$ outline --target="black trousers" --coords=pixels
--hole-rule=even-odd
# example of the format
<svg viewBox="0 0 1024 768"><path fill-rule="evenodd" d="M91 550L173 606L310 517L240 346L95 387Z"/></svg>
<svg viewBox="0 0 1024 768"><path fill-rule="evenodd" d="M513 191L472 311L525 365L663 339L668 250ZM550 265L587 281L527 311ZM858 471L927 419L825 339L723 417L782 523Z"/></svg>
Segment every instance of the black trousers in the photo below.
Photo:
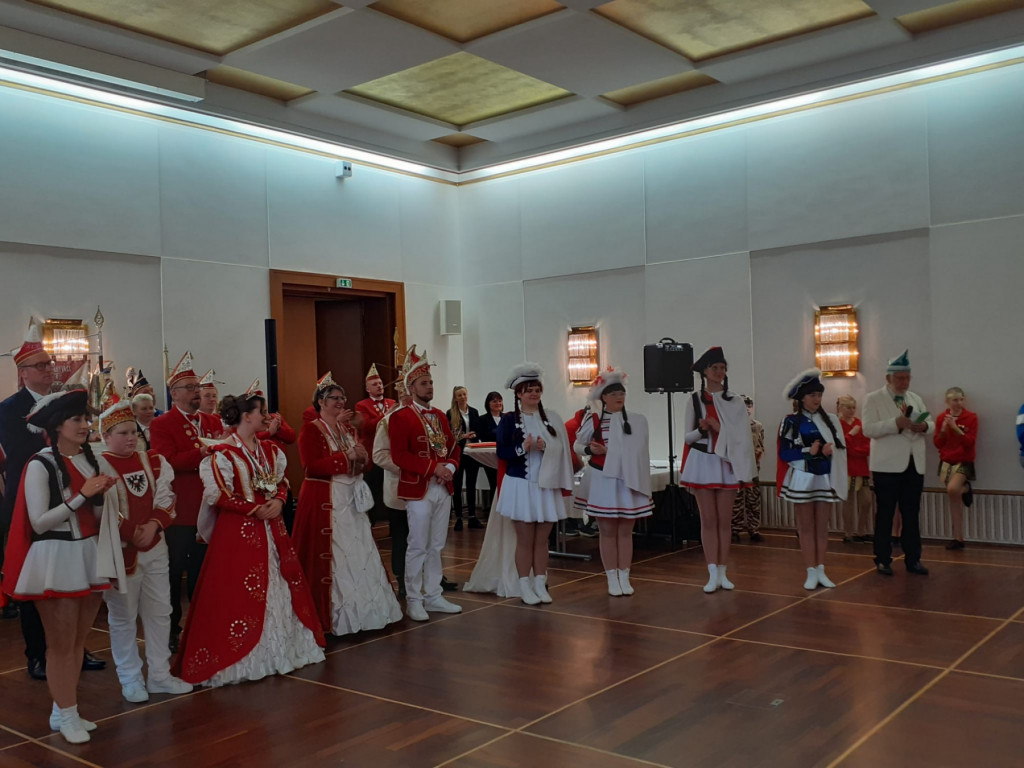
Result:
<svg viewBox="0 0 1024 768"><path fill-rule="evenodd" d="M371 469L363 474L363 478L370 490L374 501L374 508L369 512L369 516L372 523L381 522L385 520L390 520L389 514L391 510L383 504L383 492L384 470L375 464Z"/></svg>
<svg viewBox="0 0 1024 768"><path fill-rule="evenodd" d="M44 628L34 601L18 602L22 633L25 641L25 654L28 659L46 660L46 642Z"/></svg>
<svg viewBox="0 0 1024 768"><path fill-rule="evenodd" d="M903 472L873 472L874 491L876 496L876 515L874 541L875 563L890 564L892 557L892 528L895 511L898 505L902 518L901 542L907 567L919 563L922 551L919 518L921 497L925 477L917 471L912 457L908 466Z"/></svg>
<svg viewBox="0 0 1024 768"><path fill-rule="evenodd" d="M187 595L191 602L206 551L207 545L196 540L197 527L173 525L165 530L169 559L169 569L171 612L171 630L172 636L181 632L180 622L182 617L181 594L182 576L187 573Z"/></svg>
<svg viewBox="0 0 1024 768"><path fill-rule="evenodd" d="M399 584L403 583L408 542L409 529L407 511L388 508L389 518L389 532L392 540L391 555L391 569Z"/></svg>
<svg viewBox="0 0 1024 768"><path fill-rule="evenodd" d="M476 483L480 465L473 459L463 456L459 463L459 466L454 476L453 483L454 488L453 501L456 519L462 519L462 490L465 483L466 495L466 506L468 515L472 518L476 517Z"/></svg>

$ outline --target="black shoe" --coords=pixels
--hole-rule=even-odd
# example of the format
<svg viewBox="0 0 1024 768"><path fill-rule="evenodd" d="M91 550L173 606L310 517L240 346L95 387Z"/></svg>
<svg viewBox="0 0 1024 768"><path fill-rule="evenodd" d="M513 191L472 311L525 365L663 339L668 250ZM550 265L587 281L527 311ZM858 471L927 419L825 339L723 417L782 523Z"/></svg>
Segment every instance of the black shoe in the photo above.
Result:
<svg viewBox="0 0 1024 768"><path fill-rule="evenodd" d="M450 581L446 577L442 575L441 582L441 586L444 591L458 591L458 583Z"/></svg>
<svg viewBox="0 0 1024 768"><path fill-rule="evenodd" d="M455 522L453 530L456 532L459 532L463 530L463 522L462 518L457 518Z"/></svg>
<svg viewBox="0 0 1024 768"><path fill-rule="evenodd" d="M592 522L579 528L579 535L588 538L595 538L599 536L599 532Z"/></svg>
<svg viewBox="0 0 1024 768"><path fill-rule="evenodd" d="M875 538L871 535L860 535L853 537L854 541L860 543L873 543Z"/></svg>
<svg viewBox="0 0 1024 768"><path fill-rule="evenodd" d="M468 527L471 529L482 529L485 527L478 518L474 516L470 516L468 520Z"/></svg>
<svg viewBox="0 0 1024 768"><path fill-rule="evenodd" d="M763 538L761 534L757 532L750 533L750 541L756 543L762 542Z"/></svg>
<svg viewBox="0 0 1024 768"><path fill-rule="evenodd" d="M887 563L876 563L876 570L879 574L889 576L893 576L893 571L891 565Z"/></svg>
<svg viewBox="0 0 1024 768"><path fill-rule="evenodd" d="M845 536L842 539L842 543L847 544L855 543L859 540L857 537Z"/></svg>
<svg viewBox="0 0 1024 768"><path fill-rule="evenodd" d="M929 575L929 570L919 562L911 565L909 563L907 566L907 572L910 573L920 575Z"/></svg>
<svg viewBox="0 0 1024 768"><path fill-rule="evenodd" d="M580 529L576 528L568 529L565 529L563 534L565 538L579 537L581 534Z"/></svg>
<svg viewBox="0 0 1024 768"><path fill-rule="evenodd" d="M406 589L404 585L404 579L400 584L398 591L397 596L399 600L405 599L407 595Z"/></svg>
<svg viewBox="0 0 1024 768"><path fill-rule="evenodd" d="M731 539L733 543L738 543L741 541L741 537L739 533L735 532L733 532L731 536Z"/></svg>
<svg viewBox="0 0 1024 768"><path fill-rule="evenodd" d="M19 610L17 604L13 602L10 602L4 606L2 610L2 619L14 619L19 617Z"/></svg>
<svg viewBox="0 0 1024 768"><path fill-rule="evenodd" d="M83 671L97 671L105 669L106 665L106 661L93 656L90 652L84 651L83 655L82 668Z"/></svg>
<svg viewBox="0 0 1024 768"><path fill-rule="evenodd" d="M894 547L898 547L902 549L902 545L901 538L899 537L892 537L892 546Z"/></svg>
<svg viewBox="0 0 1024 768"><path fill-rule="evenodd" d="M35 680L44 681L47 679L46 672L46 666L45 659L30 658L28 661L27 670L30 677Z"/></svg>
<svg viewBox="0 0 1024 768"><path fill-rule="evenodd" d="M944 547L948 550L961 550L965 548L965 543L962 541L953 539Z"/></svg>
<svg viewBox="0 0 1024 768"><path fill-rule="evenodd" d="M169 639L168 646L169 651L172 655L177 653L179 649L180 641L180 633L172 633Z"/></svg>

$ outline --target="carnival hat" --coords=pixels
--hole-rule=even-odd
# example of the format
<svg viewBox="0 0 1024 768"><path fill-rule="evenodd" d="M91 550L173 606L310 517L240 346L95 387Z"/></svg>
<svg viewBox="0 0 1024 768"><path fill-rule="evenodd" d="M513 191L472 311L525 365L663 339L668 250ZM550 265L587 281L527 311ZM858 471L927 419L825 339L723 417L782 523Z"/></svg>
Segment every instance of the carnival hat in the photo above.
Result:
<svg viewBox="0 0 1024 768"><path fill-rule="evenodd" d="M617 384L624 388L625 382L627 375L623 370L608 366L606 370L599 373L592 382L588 394L588 401L599 401L601 396L607 388Z"/></svg>
<svg viewBox="0 0 1024 768"><path fill-rule="evenodd" d="M242 396L243 399L248 399L256 397L264 398L265 394L260 387L261 383L259 378L255 378L252 382L249 387Z"/></svg>
<svg viewBox="0 0 1024 768"><path fill-rule="evenodd" d="M898 372L911 372L911 366L909 360L909 350L907 349L902 354L895 358L888 361L886 372L888 374Z"/></svg>
<svg viewBox="0 0 1024 768"><path fill-rule="evenodd" d="M710 348L701 355L691 366L691 370L698 373L701 373L711 366L717 363L727 363L723 351L721 347L716 346Z"/></svg>
<svg viewBox="0 0 1024 768"><path fill-rule="evenodd" d="M173 389L178 382L186 378L199 378L194 369L194 361L191 351L186 351L182 357L174 367L170 373L166 383L169 389Z"/></svg>
<svg viewBox="0 0 1024 768"><path fill-rule="evenodd" d="M28 330L23 343L19 349L12 352L16 366L29 365L49 361L50 357L43 346L42 329L42 324L37 317L31 317Z"/></svg>
<svg viewBox="0 0 1024 768"><path fill-rule="evenodd" d="M129 400L125 399L111 405L103 411L99 418L99 430L101 434L105 434L115 427L122 423L129 422L135 423L136 419Z"/></svg>
<svg viewBox="0 0 1024 768"><path fill-rule="evenodd" d="M406 356L400 373L401 379L407 390L415 380L422 377L431 375L431 364L427 358L427 354L425 351L421 354L417 353L415 343L409 349Z"/></svg>
<svg viewBox="0 0 1024 768"><path fill-rule="evenodd" d="M540 381L544 374L543 369L536 363L525 361L512 368L507 377L505 387L509 389L513 390L521 384L530 381Z"/></svg>
<svg viewBox="0 0 1024 768"><path fill-rule="evenodd" d="M215 370L212 368L201 377L199 382L200 388L216 389L216 384L219 383L214 380Z"/></svg>
<svg viewBox="0 0 1024 768"><path fill-rule="evenodd" d="M373 380L382 380L382 378L378 372L375 364L371 364L365 378L365 383L368 383Z"/></svg>
<svg viewBox="0 0 1024 768"><path fill-rule="evenodd" d="M133 397L145 388L151 386L141 369L137 370L130 366L126 372L126 381L127 383L126 394L129 398Z"/></svg>
<svg viewBox="0 0 1024 768"><path fill-rule="evenodd" d="M824 392L824 387L820 379L821 371L815 367L804 371L799 374L787 384L783 391L783 396L788 399L795 400L801 400L805 395L817 392Z"/></svg>
<svg viewBox="0 0 1024 768"><path fill-rule="evenodd" d="M27 428L34 433L43 434L49 426L57 424L70 417L88 413L88 393L83 389L75 389L68 391L61 391L45 396L38 401L30 411L26 418Z"/></svg>

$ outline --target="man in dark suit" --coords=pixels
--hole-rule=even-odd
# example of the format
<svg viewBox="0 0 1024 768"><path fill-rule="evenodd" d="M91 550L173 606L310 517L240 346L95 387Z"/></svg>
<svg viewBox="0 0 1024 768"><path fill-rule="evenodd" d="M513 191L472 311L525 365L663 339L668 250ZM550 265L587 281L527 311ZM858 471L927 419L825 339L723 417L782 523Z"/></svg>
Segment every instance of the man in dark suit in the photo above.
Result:
<svg viewBox="0 0 1024 768"><path fill-rule="evenodd" d="M206 544L197 539L197 521L203 494L203 486L198 467L210 450L201 440L217 438L223 429L219 418L199 412L201 396L199 378L194 371L191 353L187 351L170 374L167 384L172 403L168 412L154 419L150 424L151 447L169 462L174 471L173 489L176 498L175 521L165 532L169 556L170 597L172 610L169 646L172 653L177 651L182 613L181 600L181 583L183 574L187 573L187 594L191 600L206 551Z"/></svg>
<svg viewBox="0 0 1024 768"><path fill-rule="evenodd" d="M33 317L25 342L13 356L18 370L19 391L0 403L0 443L6 456L6 490L0 510L0 528L5 539L9 527L23 470L30 458L47 445L45 436L29 432L25 419L32 407L43 397L49 394L54 378L53 362L42 344L42 325ZM19 603L22 632L25 640L28 672L35 679L46 680L46 641L43 626L34 602ZM105 668L105 662L85 652L82 669L96 670ZM0 548L0 564L4 552ZM13 613L5 609L5 617Z"/></svg>

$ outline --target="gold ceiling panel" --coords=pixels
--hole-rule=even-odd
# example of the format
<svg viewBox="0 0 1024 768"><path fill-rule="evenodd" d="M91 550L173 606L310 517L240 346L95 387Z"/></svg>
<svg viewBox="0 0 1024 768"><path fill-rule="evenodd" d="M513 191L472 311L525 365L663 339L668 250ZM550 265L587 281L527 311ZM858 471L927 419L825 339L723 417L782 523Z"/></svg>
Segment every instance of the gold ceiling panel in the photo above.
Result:
<svg viewBox="0 0 1024 768"><path fill-rule="evenodd" d="M595 12L635 32L682 54L692 60L702 60L874 15L874 11L861 0L615 0L596 8Z"/></svg>
<svg viewBox="0 0 1024 768"><path fill-rule="evenodd" d="M463 133L459 132L433 139L434 142L458 148L469 146L479 143L486 142L487 140L472 135L467 133Z"/></svg>
<svg viewBox="0 0 1024 768"><path fill-rule="evenodd" d="M325 0L29 0L35 3L218 55L224 54L339 8L338 4Z"/></svg>
<svg viewBox="0 0 1024 768"><path fill-rule="evenodd" d="M369 6L374 9L458 42L463 43L525 22L564 9L562 5L552 0L379 0Z"/></svg>
<svg viewBox="0 0 1024 768"><path fill-rule="evenodd" d="M1024 8L1024 0L959 0L898 17L895 20L912 33L926 32L1011 10Z"/></svg>
<svg viewBox="0 0 1024 768"><path fill-rule="evenodd" d="M571 95L568 91L465 52L460 52L351 88L346 92L456 125L462 125L545 103Z"/></svg>
<svg viewBox="0 0 1024 768"><path fill-rule="evenodd" d="M695 71L681 73L602 94L602 97L625 107L631 106L652 100L717 83L717 80L703 73Z"/></svg>
<svg viewBox="0 0 1024 768"><path fill-rule="evenodd" d="M247 91L279 100L285 102L315 92L308 88L229 66L220 66L205 73L206 79L211 82Z"/></svg>

